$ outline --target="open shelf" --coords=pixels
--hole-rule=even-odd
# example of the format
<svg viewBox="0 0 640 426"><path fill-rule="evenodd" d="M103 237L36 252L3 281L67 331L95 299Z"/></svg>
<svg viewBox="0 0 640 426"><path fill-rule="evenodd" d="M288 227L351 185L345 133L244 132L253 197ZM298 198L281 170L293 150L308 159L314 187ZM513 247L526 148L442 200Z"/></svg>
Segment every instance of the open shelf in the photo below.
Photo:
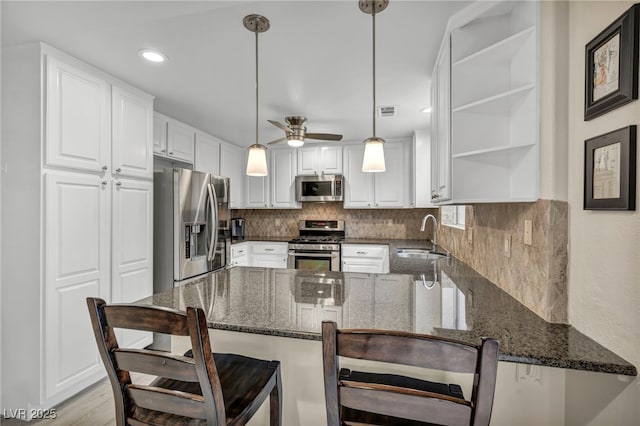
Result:
<svg viewBox="0 0 640 426"><path fill-rule="evenodd" d="M472 157L486 155L490 155L494 153L498 153L502 151L511 151L524 148L535 146L535 142L531 141L529 142L524 142L519 144L515 144L498 146L482 149L455 154L451 157L456 158Z"/></svg>
<svg viewBox="0 0 640 426"><path fill-rule="evenodd" d="M486 64L492 64L509 62L517 50L521 48L525 41L535 33L535 27L532 26L522 31L461 59L452 64L453 67L468 66L478 66Z"/></svg>
<svg viewBox="0 0 640 426"><path fill-rule="evenodd" d="M461 112L470 112L476 109L480 112L488 114L503 114L506 108L508 108L512 101L517 98L524 95L536 88L535 84L528 84L485 98L468 103L452 109L452 113Z"/></svg>

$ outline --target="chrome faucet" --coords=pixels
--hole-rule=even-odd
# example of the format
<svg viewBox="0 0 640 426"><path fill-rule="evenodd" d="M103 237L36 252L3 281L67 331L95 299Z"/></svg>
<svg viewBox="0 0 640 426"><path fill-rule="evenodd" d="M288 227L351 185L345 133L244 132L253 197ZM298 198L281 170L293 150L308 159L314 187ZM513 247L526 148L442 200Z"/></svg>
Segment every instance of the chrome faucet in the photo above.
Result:
<svg viewBox="0 0 640 426"><path fill-rule="evenodd" d="M426 224L429 219L433 219L434 224L433 229L433 237L432 242L434 247L432 248L435 250L437 243L437 225L438 227L437 221L435 216L431 214L426 214L423 219L420 230L422 232L426 231L425 230Z"/></svg>

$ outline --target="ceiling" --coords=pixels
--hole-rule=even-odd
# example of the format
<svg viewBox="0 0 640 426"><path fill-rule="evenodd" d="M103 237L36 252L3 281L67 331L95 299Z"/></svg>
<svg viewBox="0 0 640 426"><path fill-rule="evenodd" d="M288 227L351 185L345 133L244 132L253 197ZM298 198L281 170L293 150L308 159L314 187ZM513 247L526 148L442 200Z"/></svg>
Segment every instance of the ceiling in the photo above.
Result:
<svg viewBox="0 0 640 426"><path fill-rule="evenodd" d="M1 1L2 47L42 41L95 66L155 96L154 109L237 145L247 146L255 142L255 35L243 27L242 20L245 15L255 13L267 16L272 28L259 36L260 144L285 136L282 131L268 123L267 119L283 122L286 115L306 115L308 132L342 133L345 141L361 140L372 136L372 18L359 10L357 1L173 1L43 1ZM415 1L391 0L386 10L376 16L376 71L377 105L397 105L398 116L377 119L377 135L386 139L410 136L412 131L430 127L430 116L418 110L430 104L430 76L449 16L470 3L459 1ZM155 48L165 53L170 59L162 65L144 62L137 53L141 48Z"/></svg>

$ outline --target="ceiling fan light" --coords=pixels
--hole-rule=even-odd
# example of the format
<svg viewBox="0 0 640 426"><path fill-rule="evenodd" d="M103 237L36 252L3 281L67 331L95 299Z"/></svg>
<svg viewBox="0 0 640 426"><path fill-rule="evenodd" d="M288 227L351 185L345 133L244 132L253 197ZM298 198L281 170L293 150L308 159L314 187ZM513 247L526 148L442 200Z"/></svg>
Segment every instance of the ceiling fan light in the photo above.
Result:
<svg viewBox="0 0 640 426"><path fill-rule="evenodd" d="M266 149L265 145L258 144L254 144L249 147L248 160L247 159L246 175L251 176L255 176L260 177L267 176L268 172L267 170Z"/></svg>
<svg viewBox="0 0 640 426"><path fill-rule="evenodd" d="M364 142L365 148L362 169L363 172L385 172L386 168L383 148L384 140L376 137L366 139Z"/></svg>
<svg viewBox="0 0 640 426"><path fill-rule="evenodd" d="M287 142L289 146L294 147L300 147L304 145L304 139L299 136L293 135L288 137L287 138Z"/></svg>

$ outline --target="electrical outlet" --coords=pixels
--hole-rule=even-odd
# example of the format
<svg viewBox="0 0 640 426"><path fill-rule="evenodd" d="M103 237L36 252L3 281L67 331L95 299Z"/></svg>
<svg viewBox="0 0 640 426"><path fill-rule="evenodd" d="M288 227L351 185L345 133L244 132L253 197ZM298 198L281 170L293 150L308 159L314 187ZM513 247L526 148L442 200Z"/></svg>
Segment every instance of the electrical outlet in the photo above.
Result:
<svg viewBox="0 0 640 426"><path fill-rule="evenodd" d="M275 220L275 227L280 227L281 225L281 219L277 218Z"/></svg>
<svg viewBox="0 0 640 426"><path fill-rule="evenodd" d="M386 225L388 226L392 226L393 224L393 219L386 219Z"/></svg>
<svg viewBox="0 0 640 426"><path fill-rule="evenodd" d="M511 236L512 235L508 234L504 236L503 247L503 255L508 258L510 258L511 252Z"/></svg>
<svg viewBox="0 0 640 426"><path fill-rule="evenodd" d="M532 221L530 220L525 220L524 223L524 244L527 245L532 245Z"/></svg>
<svg viewBox="0 0 640 426"><path fill-rule="evenodd" d="M469 244L473 244L473 228L467 228L467 241Z"/></svg>

